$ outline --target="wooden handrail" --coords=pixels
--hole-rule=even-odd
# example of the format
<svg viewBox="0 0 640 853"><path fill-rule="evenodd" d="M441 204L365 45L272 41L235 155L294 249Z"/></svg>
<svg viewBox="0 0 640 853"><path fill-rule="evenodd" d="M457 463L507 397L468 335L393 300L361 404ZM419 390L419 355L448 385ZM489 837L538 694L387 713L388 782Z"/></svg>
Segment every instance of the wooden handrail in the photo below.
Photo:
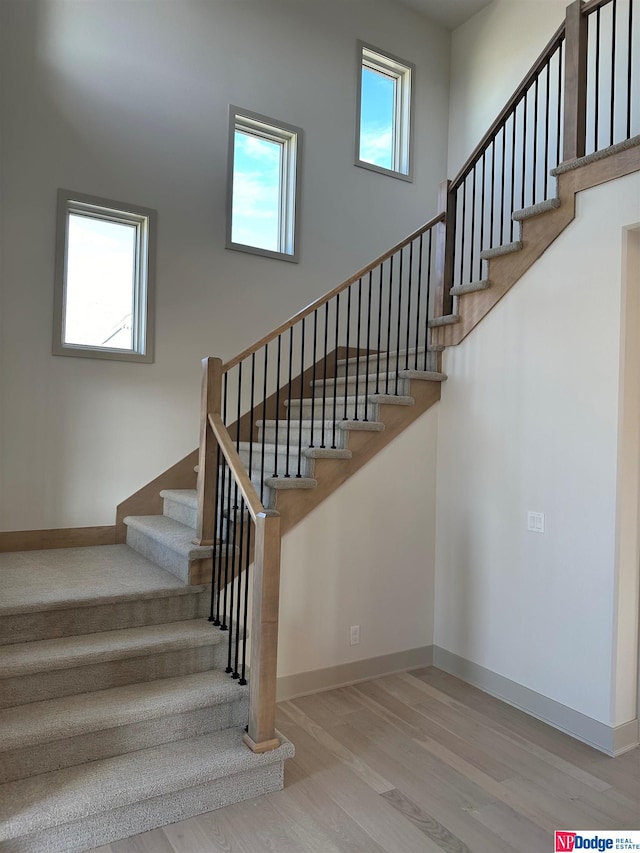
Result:
<svg viewBox="0 0 640 853"><path fill-rule="evenodd" d="M563 39L565 31L565 21L558 28L532 67L484 135L479 143L451 182L450 191L454 192L463 182L479 158L490 144L504 122L518 104L523 95L533 83L550 57Z"/></svg>
<svg viewBox="0 0 640 853"><path fill-rule="evenodd" d="M306 317L379 266L422 234L439 223L444 221L445 213L440 211L438 214L403 240L329 292L311 303L273 331L268 334L223 365L223 373L227 372Z"/></svg>
<svg viewBox="0 0 640 853"><path fill-rule="evenodd" d="M219 413L209 413L208 420L217 442L226 460L231 472L248 508L254 522L262 514L266 511L239 455Z"/></svg>

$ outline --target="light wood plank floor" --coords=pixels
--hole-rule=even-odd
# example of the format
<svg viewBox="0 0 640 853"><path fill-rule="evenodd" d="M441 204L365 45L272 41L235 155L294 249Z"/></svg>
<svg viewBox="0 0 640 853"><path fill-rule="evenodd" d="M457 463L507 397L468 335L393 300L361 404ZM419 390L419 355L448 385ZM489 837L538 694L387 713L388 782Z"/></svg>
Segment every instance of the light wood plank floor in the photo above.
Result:
<svg viewBox="0 0 640 853"><path fill-rule="evenodd" d="M612 759L434 668L429 667L279 704L278 727L296 746L296 758L286 763L285 790L99 848L95 853L444 853L550 853L553 849L553 829L640 829L640 749Z"/></svg>

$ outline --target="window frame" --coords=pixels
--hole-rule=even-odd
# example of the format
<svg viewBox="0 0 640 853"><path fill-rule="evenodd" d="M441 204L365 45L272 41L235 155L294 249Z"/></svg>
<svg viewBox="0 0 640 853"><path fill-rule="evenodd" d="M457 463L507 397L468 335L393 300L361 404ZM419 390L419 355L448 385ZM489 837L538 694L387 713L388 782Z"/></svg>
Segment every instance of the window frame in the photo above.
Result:
<svg viewBox="0 0 640 853"><path fill-rule="evenodd" d="M357 86L355 140L355 162L356 166L409 182L413 181L415 103L415 85L416 65L363 41L357 41ZM360 159L361 126L362 122L362 70L366 67L393 78L396 82L393 122L394 127L392 156L393 168L389 169Z"/></svg>
<svg viewBox="0 0 640 853"><path fill-rule="evenodd" d="M227 205L226 248L251 254L295 263L299 262L300 244L301 173L303 132L301 128L231 104L229 110L228 162L227 177ZM235 156L235 136L236 130L283 145L280 175L279 251L271 250L232 241L233 217L233 191Z"/></svg>
<svg viewBox="0 0 640 853"><path fill-rule="evenodd" d="M151 209L59 188L57 196L57 218L52 351L54 355L149 363L154 362L155 269L157 213ZM67 278L69 235L69 219L72 214L135 227L135 273L133 285L132 348L128 349L68 343L64 340L67 297Z"/></svg>

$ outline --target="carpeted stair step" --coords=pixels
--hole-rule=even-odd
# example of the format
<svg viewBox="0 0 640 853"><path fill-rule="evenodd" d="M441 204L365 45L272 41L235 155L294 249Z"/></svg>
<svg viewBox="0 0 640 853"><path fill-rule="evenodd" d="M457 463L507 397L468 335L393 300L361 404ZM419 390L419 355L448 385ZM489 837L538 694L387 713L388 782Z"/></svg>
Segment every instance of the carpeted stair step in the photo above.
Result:
<svg viewBox="0 0 640 853"><path fill-rule="evenodd" d="M513 212L512 219L515 221L521 222L527 219L559 208L561 203L559 198L550 198L545 200Z"/></svg>
<svg viewBox="0 0 640 853"><path fill-rule="evenodd" d="M180 523L195 530L197 522L197 491L193 489L172 490L168 489L160 491L160 495L163 500L163 515L164 515Z"/></svg>
<svg viewBox="0 0 640 853"><path fill-rule="evenodd" d="M460 322L460 315L449 314L434 318L430 320L428 324L429 328L438 328L443 326L452 325L456 324Z"/></svg>
<svg viewBox="0 0 640 853"><path fill-rule="evenodd" d="M206 618L186 621L15 644L4 648L0 657L0 708L8 707L120 686L225 668L229 634L213 629Z"/></svg>
<svg viewBox="0 0 640 853"><path fill-rule="evenodd" d="M202 560L211 559L213 549L209 546L201 546L193 544L194 530L167 516L129 516L124 519L127 529L127 544L151 561L172 573L188 585L192 566Z"/></svg>
<svg viewBox="0 0 640 853"><path fill-rule="evenodd" d="M336 379L317 379L309 384L316 399L322 399L323 393L327 400L333 400L334 386L336 390L336 397L343 396L357 396L366 393L366 389L381 388L390 389L390 393L399 395L403 397L409 396L409 382L401 376L402 371L393 371L386 373L371 373L366 376L340 376Z"/></svg>
<svg viewBox="0 0 640 853"><path fill-rule="evenodd" d="M459 297L471 293L483 291L487 289L492 285L489 279L484 279L466 284L453 286L450 290L450 295Z"/></svg>
<svg viewBox="0 0 640 853"><path fill-rule="evenodd" d="M441 345L429 345L425 350L425 347L403 348L399 351L381 352L371 351L368 356L352 357L348 359L340 359L337 363L337 374L339 378L348 375L354 375L357 371L363 376L363 371L382 373L389 371L395 371L399 364L401 369L411 369L438 370L439 364L439 354L445 349Z"/></svg>
<svg viewBox="0 0 640 853"><path fill-rule="evenodd" d="M334 438L334 422L305 419L301 421L297 420L291 424L291 437L296 443L300 440L304 448L314 446L320 448L324 447L330 448L335 444L336 449L347 449L348 435L351 430L370 431L380 431L384 430L384 424L378 421L344 420L335 422L335 442ZM275 437L275 421L258 422L259 438L260 438L264 427L266 439L273 441Z"/></svg>
<svg viewBox="0 0 640 853"><path fill-rule="evenodd" d="M639 134L608 147L573 160L569 160L560 164L549 173L553 176L558 176L567 172L580 168L585 165L604 159L621 152L635 147L640 146L640 134Z"/></svg>
<svg viewBox="0 0 640 853"><path fill-rule="evenodd" d="M243 743L243 728L235 727L224 730L62 770L0 786L0 849L9 853L77 853L224 806L283 788L283 762L294 755L293 745L281 736L281 747L259 755L251 752Z"/></svg>
<svg viewBox="0 0 640 853"><path fill-rule="evenodd" d="M0 575L2 579L2 594L0 598L0 644L10 644L195 619L207 613L208 595L204 586L185 586L172 574L160 568L126 545L114 545L0 554Z"/></svg>
<svg viewBox="0 0 640 853"><path fill-rule="evenodd" d="M481 260L489 260L500 257L520 251L523 247L522 241L514 241L510 243L497 246L483 250L480 254Z"/></svg>
<svg viewBox="0 0 640 853"><path fill-rule="evenodd" d="M298 450L298 444L292 440L287 446L287 424L286 420L279 431L279 444L265 442L264 447L261 442L240 442L238 452L243 463L248 471L250 458L253 471L263 471L270 474L300 473L304 477L313 478L314 468L313 460L307 457L299 457Z"/></svg>
<svg viewBox="0 0 640 853"><path fill-rule="evenodd" d="M291 411L291 421L292 425L299 421L302 409L302 420L332 421L334 417L339 422L346 420L355 420L380 421L380 405L414 406L415 400L410 395L394 394L395 382L390 379L388 383L382 382L379 386L380 393L360 394L356 396L349 393L345 399L344 390L340 393L336 386L335 405L333 394L328 392L323 404L322 397L297 399L285 402L285 407ZM286 433L279 427L279 441L286 440ZM399 389L402 383L399 378L398 383ZM375 384L371 390L375 392ZM286 428L286 418L284 422Z"/></svg>
<svg viewBox="0 0 640 853"><path fill-rule="evenodd" d="M5 782L130 752L247 723L249 689L240 685L224 673L211 671L43 701L0 710L0 781Z"/></svg>

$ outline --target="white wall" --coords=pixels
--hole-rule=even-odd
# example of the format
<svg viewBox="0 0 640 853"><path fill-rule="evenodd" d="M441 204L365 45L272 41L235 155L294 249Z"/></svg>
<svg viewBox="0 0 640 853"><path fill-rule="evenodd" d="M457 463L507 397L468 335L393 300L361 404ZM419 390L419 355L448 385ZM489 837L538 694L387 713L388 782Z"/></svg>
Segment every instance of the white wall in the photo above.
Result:
<svg viewBox="0 0 640 853"><path fill-rule="evenodd" d="M434 213L437 187L446 170L449 34L392 0L355 0L303 3L280 0L126 0L4 0L0 5L1 156L0 451L0 530L112 524L116 504L197 445L199 361L205 355L232 356L428 219ZM156 208L159 214L156 363L145 365L51 356L55 199L58 186ZM302 200L301 263L296 265L224 250L227 109L230 102L303 127L305 134ZM400 181L352 166L356 85L356 38L364 40L416 64L415 183Z"/></svg>
<svg viewBox="0 0 640 853"><path fill-rule="evenodd" d="M282 677L431 645L433 641L436 458L438 411L437 404L422 416L283 539L278 675ZM349 626L361 625L361 644L349 646Z"/></svg>
<svg viewBox="0 0 640 853"><path fill-rule="evenodd" d="M635 717L638 561L617 562L620 551L617 501L624 464L618 462L622 423L619 418L621 378L622 266L623 227L640 222L640 175L636 174L579 194L575 221L460 346L446 351L444 368L449 376L442 393L438 439L435 644L607 725L619 725ZM546 513L545 535L527 532L527 510ZM617 619L618 601L634 595L631 613Z"/></svg>
<svg viewBox="0 0 640 853"><path fill-rule="evenodd" d="M564 18L569 0L496 0L451 33L451 88L450 93L448 177L453 178L526 74Z"/></svg>

